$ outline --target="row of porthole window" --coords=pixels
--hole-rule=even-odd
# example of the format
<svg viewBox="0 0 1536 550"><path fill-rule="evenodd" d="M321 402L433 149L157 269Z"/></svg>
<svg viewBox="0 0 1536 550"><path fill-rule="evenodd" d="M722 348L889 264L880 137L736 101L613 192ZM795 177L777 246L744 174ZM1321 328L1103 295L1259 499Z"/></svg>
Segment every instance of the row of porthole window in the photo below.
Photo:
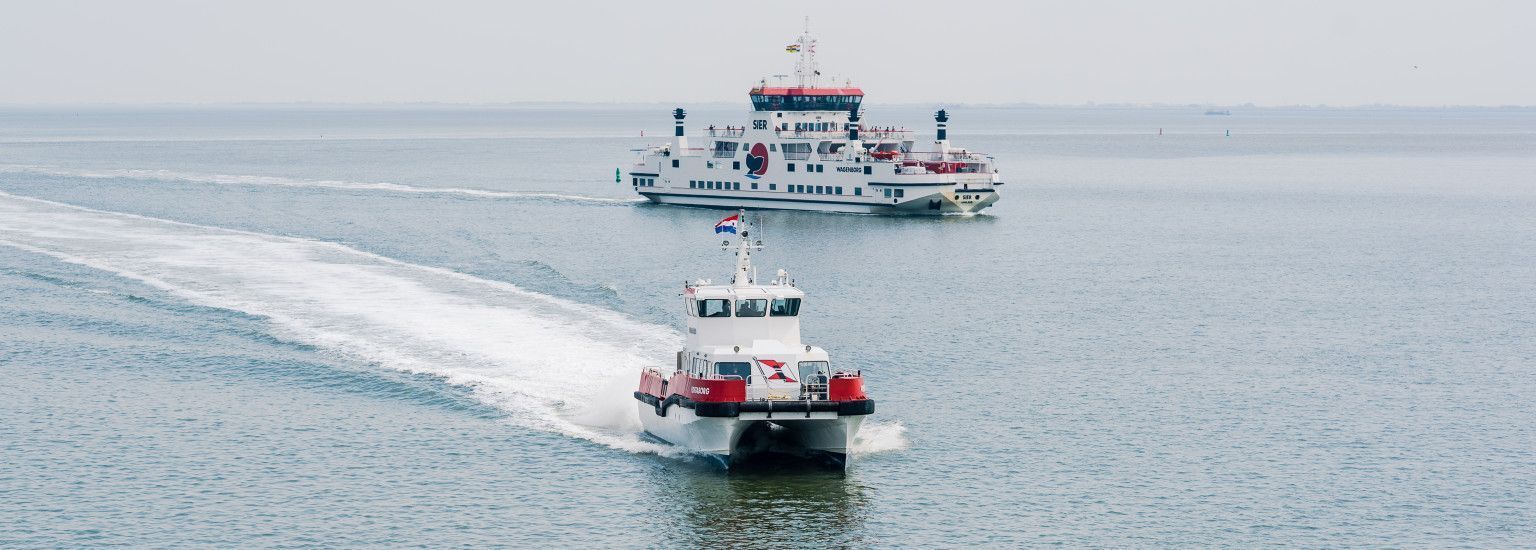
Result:
<svg viewBox="0 0 1536 550"><path fill-rule="evenodd" d="M741 186L740 182L704 181L690 180L689 185L690 188L698 189L721 190L740 190ZM752 189L756 189L757 183L752 183Z"/></svg>
<svg viewBox="0 0 1536 550"><path fill-rule="evenodd" d="M786 186L786 192L808 194L821 194L844 195L844 189L840 186L819 186L791 184ZM690 180L689 187L695 189L722 190L741 190L741 182L706 181ZM904 198L904 189L896 189L886 188L883 195L887 198ZM636 178L636 186L654 186L654 178ZM853 189L853 196L863 196L862 189L857 187ZM777 191L777 184L769 184L768 190ZM758 189L758 184L754 182L749 185L752 191Z"/></svg>
<svg viewBox="0 0 1536 550"><path fill-rule="evenodd" d="M844 195L843 187L838 186L788 185L788 192L796 193L815 194L827 194ZM862 188L853 188L854 196L862 196Z"/></svg>
<svg viewBox="0 0 1536 550"><path fill-rule="evenodd" d="M632 184L637 187L642 186L655 186L655 178L644 178L636 177L632 179Z"/></svg>

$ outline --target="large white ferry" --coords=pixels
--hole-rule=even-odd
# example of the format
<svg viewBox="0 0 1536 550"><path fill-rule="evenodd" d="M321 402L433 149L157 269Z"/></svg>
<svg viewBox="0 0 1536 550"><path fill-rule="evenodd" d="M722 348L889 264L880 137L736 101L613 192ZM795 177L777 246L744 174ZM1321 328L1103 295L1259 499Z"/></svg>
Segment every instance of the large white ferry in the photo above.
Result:
<svg viewBox="0 0 1536 550"><path fill-rule="evenodd" d="M936 139L928 150L917 151L915 133L903 129L864 125L859 109L864 93L854 86L822 87L815 57L816 44L807 31L786 49L800 54L796 67L797 86L768 86L766 79L748 92L753 106L748 126L711 127L699 138L703 147L692 147L684 128L685 110L674 109L675 135L669 143L646 148L629 173L634 191L655 203L711 207L810 210L882 214L925 214L974 213L998 201L997 187L1003 184L991 157L951 145L947 135L948 113L940 109L936 114Z"/></svg>
<svg viewBox="0 0 1536 550"><path fill-rule="evenodd" d="M717 232L735 233L739 225L736 268L729 284L716 285L705 279L687 282L683 291L687 328L684 348L677 353L674 371L666 373L654 368L643 371L635 397L639 402L639 415L646 432L659 439L718 458L728 465L746 453L737 453L745 438L786 442L794 449L829 458L836 466L846 467L848 450L866 416L874 412L874 402L864 394L862 373L833 369L825 349L802 342L799 321L805 295L781 269L768 284L758 284L749 254L763 245L750 240L743 213L723 219L716 227Z"/></svg>

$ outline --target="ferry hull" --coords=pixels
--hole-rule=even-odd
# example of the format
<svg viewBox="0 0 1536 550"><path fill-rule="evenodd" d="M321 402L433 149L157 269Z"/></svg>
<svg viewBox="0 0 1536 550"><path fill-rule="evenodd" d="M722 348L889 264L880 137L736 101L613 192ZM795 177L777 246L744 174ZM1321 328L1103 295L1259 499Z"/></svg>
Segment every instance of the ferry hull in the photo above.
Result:
<svg viewBox="0 0 1536 550"><path fill-rule="evenodd" d="M891 204L883 204L870 202L821 201L797 199L782 199L745 195L698 195L663 192L641 192L642 196L656 204L677 205L727 209L745 208L749 209L804 210L845 213L893 215L935 215L976 213L998 201L999 195L994 192L981 193L969 192L958 196L975 197L962 200L950 193L935 193Z"/></svg>
<svg viewBox="0 0 1536 550"><path fill-rule="evenodd" d="M787 413L741 413L736 417L699 417L694 410L676 406L668 407L664 416L659 416L654 406L639 402L638 411L646 432L659 439L701 453L712 455L728 466L752 454L764 451L787 452L802 452L827 458L840 467L846 467L849 449L863 422L865 416L840 416L835 412ZM749 432L765 436L754 438Z"/></svg>

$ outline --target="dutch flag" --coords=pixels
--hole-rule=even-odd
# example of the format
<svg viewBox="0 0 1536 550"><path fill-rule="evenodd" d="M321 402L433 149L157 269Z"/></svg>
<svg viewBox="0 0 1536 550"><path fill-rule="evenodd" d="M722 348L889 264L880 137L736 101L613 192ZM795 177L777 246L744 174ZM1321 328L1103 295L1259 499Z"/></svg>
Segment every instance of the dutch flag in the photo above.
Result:
<svg viewBox="0 0 1536 550"><path fill-rule="evenodd" d="M722 220L715 225L715 231L717 234L722 233L729 233L736 234L740 215L733 215Z"/></svg>

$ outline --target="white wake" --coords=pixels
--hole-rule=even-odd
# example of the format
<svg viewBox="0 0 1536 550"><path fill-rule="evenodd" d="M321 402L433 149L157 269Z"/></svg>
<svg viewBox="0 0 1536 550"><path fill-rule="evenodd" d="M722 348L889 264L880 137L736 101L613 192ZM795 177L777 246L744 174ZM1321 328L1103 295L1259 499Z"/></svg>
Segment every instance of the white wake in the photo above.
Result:
<svg viewBox="0 0 1536 550"><path fill-rule="evenodd" d="M136 279L197 304L266 317L280 338L307 343L389 368L438 376L450 383L467 387L475 398L508 412L510 420L524 426L560 433L635 452L672 453L674 449L640 440L637 408L631 394L642 367L668 364L682 337L672 329L631 319L615 312L444 269L406 263L332 243L218 228L85 208L0 192L0 243ZM900 424L872 424L855 445L855 452L876 452L906 445Z"/></svg>
<svg viewBox="0 0 1536 550"><path fill-rule="evenodd" d="M633 204L646 200L638 197L628 198L598 197L561 193L533 191L502 191L449 187L425 187L386 182L360 182L340 180L317 180L267 176L210 174L202 174L156 169L112 169L98 170L64 169L46 166L26 165L0 165L0 173L25 173L76 178L101 179L121 179L226 185L268 186L329 189L434 195L452 195L496 199L532 199L607 204Z"/></svg>

